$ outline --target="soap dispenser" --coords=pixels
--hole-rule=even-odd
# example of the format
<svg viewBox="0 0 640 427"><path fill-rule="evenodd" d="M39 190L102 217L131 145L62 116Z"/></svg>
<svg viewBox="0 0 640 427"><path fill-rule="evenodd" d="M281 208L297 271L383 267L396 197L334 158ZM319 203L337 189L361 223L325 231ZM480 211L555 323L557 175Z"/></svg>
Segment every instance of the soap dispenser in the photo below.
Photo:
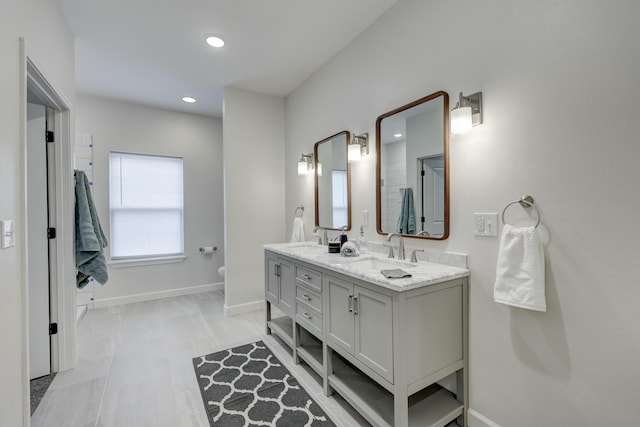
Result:
<svg viewBox="0 0 640 427"><path fill-rule="evenodd" d="M344 226L342 228L342 232L339 237L340 243L340 249L347 241L346 228L348 227Z"/></svg>
<svg viewBox="0 0 640 427"><path fill-rule="evenodd" d="M361 225L360 230L360 234L356 242L356 245L358 249L361 254L366 252L366 241L364 235L364 226Z"/></svg>

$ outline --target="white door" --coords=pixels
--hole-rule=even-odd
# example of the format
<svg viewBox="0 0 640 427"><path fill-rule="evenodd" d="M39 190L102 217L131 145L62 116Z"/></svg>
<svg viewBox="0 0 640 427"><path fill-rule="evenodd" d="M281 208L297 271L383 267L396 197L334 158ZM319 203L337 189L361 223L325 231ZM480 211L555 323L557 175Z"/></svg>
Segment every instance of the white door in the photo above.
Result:
<svg viewBox="0 0 640 427"><path fill-rule="evenodd" d="M50 317L49 272L49 257L47 231L48 226L46 128L46 107L41 105L27 104L27 207L28 259L29 325L29 335L30 379L36 378L51 373L50 341L49 329Z"/></svg>
<svg viewBox="0 0 640 427"><path fill-rule="evenodd" d="M422 160L422 168L423 174L422 188L423 194L422 198L421 215L424 220L424 225L417 224L418 230L425 230L432 236L442 236L444 233L444 206L445 202L444 191L444 160L443 155L431 158L426 158Z"/></svg>

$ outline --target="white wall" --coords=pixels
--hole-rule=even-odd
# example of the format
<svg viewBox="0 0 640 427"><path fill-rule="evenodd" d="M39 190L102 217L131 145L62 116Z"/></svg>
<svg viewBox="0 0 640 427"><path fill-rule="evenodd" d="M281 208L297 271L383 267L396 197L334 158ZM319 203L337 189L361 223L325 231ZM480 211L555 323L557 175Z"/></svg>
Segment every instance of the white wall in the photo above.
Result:
<svg viewBox="0 0 640 427"><path fill-rule="evenodd" d="M640 174L636 103L640 95L640 25L640 3L632 1L579 0L527 2L461 0L457 2L402 0L287 98L286 207L287 222L301 200L312 206L313 182L294 176L295 156L311 147L313 142L344 128L374 136L376 116L439 89L451 95L484 91L484 125L451 140L451 236L444 242L407 241L409 245L469 253L470 272L470 408L504 427L636 425L640 374L636 364L640 356L638 262L640 258L640 199L636 196ZM499 240L473 237L473 212L501 212L504 205L526 193L532 194L543 216L539 230L544 240L547 265L547 313L537 313L496 304L491 300ZM354 230L358 230L362 208L375 213L374 173L375 154L352 166ZM516 206L507 215L514 222L522 210ZM381 240L369 226L368 240Z"/></svg>
<svg viewBox="0 0 640 427"><path fill-rule="evenodd" d="M285 241L285 222L284 203L285 199L284 128L284 99L227 87L224 90L223 122L225 193L225 264L226 268L225 283L225 313L230 314L263 307L264 302L264 255L263 244ZM298 157L292 164L297 168Z"/></svg>
<svg viewBox="0 0 640 427"><path fill-rule="evenodd" d="M180 263L152 265L122 268L109 268L109 281L105 286L95 285L96 303L106 300L112 303L127 302L130 296L210 284L220 282L216 269L223 263L223 244L224 240L223 217L222 123L220 119L142 106L86 95L77 95L76 130L79 134L92 134L94 146L94 199L104 231L110 237L109 212L109 151L117 151L182 157L184 161L184 244L186 260ZM204 256L197 249L204 246L216 246L220 249L216 255ZM110 253L107 247L106 256Z"/></svg>
<svg viewBox="0 0 640 427"><path fill-rule="evenodd" d="M29 402L24 399L26 382L23 383L23 371L26 358L22 351L23 343L24 313L22 309L22 292L26 285L22 272L25 247L25 226L22 222L23 214L22 205L24 178L23 164L24 160L21 134L24 124L21 108L21 101L25 95L21 90L21 63L18 37L24 37L28 53L49 81L55 84L58 91L73 105L75 95L74 82L74 59L73 36L63 17L58 2L53 0L35 0L26 2L21 0L3 0L0 16L0 55L2 62L0 69L0 143L0 219L15 219L17 228L17 246L0 251L0 335L2 342L0 359L0 426L23 426L23 409L28 408Z"/></svg>

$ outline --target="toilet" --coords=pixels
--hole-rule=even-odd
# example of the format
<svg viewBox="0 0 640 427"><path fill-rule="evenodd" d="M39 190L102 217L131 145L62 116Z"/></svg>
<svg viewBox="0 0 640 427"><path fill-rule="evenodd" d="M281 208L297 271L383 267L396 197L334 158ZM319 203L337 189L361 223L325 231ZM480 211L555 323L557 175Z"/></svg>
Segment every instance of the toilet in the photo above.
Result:
<svg viewBox="0 0 640 427"><path fill-rule="evenodd" d="M218 268L218 274L220 278L224 280L225 274L225 266L222 266Z"/></svg>

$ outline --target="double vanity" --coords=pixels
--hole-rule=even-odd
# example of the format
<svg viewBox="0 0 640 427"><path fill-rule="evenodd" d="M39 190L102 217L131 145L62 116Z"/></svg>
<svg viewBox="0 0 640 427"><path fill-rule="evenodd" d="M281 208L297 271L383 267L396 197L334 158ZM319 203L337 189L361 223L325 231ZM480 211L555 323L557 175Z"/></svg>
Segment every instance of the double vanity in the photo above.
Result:
<svg viewBox="0 0 640 427"><path fill-rule="evenodd" d="M274 334L291 347L295 363L304 362L320 376L326 394L338 393L374 426L443 426L456 419L461 426L466 426L468 357L467 350L467 278L466 257L457 254L427 253L421 258L440 262L413 262L391 259L373 250L356 257L346 257L328 252L326 246L307 242L265 245L266 330L268 334ZM380 270L402 269L412 277L387 280ZM276 311L284 313L278 317Z"/></svg>
<svg viewBox="0 0 640 427"><path fill-rule="evenodd" d="M320 376L326 394L338 393L374 426L444 426L454 420L462 427L467 427L468 389L467 263L465 255L427 251L415 262L385 257L386 248L376 243L369 244L367 253L357 257L346 257L328 252L327 246L308 243L265 244L266 331L279 337L291 348L295 363L305 363ZM383 114L376 119L376 232L388 239L399 235L399 257L404 258L404 238L426 241L447 239L449 234L449 98L446 92L438 91ZM369 151L368 134L354 135L345 130L315 143L313 154L302 154L297 173L313 171L315 187L315 224L317 230L352 230L350 163ZM412 277L387 279L381 270L402 269ZM363 218L361 234L368 220Z"/></svg>

